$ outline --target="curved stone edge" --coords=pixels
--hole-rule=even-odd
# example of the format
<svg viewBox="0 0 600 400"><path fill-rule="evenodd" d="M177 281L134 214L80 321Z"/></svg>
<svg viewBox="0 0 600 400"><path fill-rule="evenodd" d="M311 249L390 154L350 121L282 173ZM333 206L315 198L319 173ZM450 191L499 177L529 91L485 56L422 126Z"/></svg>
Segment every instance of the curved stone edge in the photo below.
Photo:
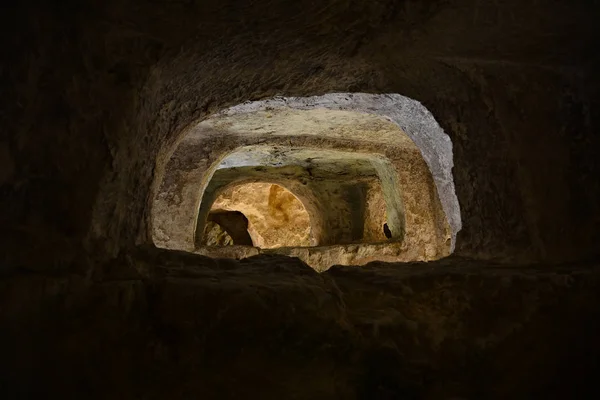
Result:
<svg viewBox="0 0 600 400"><path fill-rule="evenodd" d="M247 102L219 111L216 115L230 116L237 114L254 112L283 107L301 110L307 110L320 108L349 111L378 115L386 118L400 127L413 141L419 149L432 174L441 203L451 229L451 253L455 249L457 233L461 230L462 226L459 201L456 195L452 172L453 162L452 142L430 112L420 102L398 94L340 93L330 93L321 96L299 97L278 97L271 99Z"/></svg>

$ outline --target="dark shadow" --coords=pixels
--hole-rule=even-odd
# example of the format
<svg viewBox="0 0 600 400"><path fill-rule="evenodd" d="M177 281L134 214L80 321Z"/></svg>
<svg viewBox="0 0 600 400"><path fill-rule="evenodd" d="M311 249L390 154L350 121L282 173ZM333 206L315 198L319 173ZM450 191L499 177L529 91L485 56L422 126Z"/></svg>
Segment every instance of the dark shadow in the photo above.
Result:
<svg viewBox="0 0 600 400"><path fill-rule="evenodd" d="M248 230L248 220L243 213L236 211L217 210L210 212L207 220L215 223L221 226L231 237L234 245L243 245L254 246Z"/></svg>
<svg viewBox="0 0 600 400"><path fill-rule="evenodd" d="M383 231L385 236L387 239L391 239L392 238L392 234L389 228L387 223L384 223L383 227Z"/></svg>

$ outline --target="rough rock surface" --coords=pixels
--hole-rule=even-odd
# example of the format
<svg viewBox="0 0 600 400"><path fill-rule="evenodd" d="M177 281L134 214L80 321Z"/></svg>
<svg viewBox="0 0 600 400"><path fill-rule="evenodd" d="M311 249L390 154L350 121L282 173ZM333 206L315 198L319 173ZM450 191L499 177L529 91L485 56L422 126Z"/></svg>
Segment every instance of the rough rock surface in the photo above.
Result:
<svg viewBox="0 0 600 400"><path fill-rule="evenodd" d="M244 214L238 211L229 211L216 209L211 212L208 217L207 228L210 222L216 223L225 231L226 231L231 240L229 244L244 245L253 245L252 239L248 232L248 227L249 223L248 220Z"/></svg>
<svg viewBox="0 0 600 400"><path fill-rule="evenodd" d="M212 221L208 221L204 233L203 244L207 246L226 246L233 245L234 241L224 228L219 224Z"/></svg>
<svg viewBox="0 0 600 400"><path fill-rule="evenodd" d="M599 168L594 149L600 147L598 107L597 4L589 1L557 2L552 0L488 2L469 0L397 2L390 0L353 2L345 0L310 1L262 0L239 8L228 2L201 2L81 1L73 8L36 0L25 0L11 6L2 15L3 25L13 33L2 38L7 58L1 70L2 115L0 126L7 168L2 195L3 246L7 264L22 264L35 269L45 268L48 255L57 260L56 266L72 263L83 242L88 249L99 248L108 259L122 249L148 240L146 221L153 177L161 172L169 155L160 151L182 138L187 128L217 111L243 102L277 96L310 96L336 92L399 93L423 103L453 141L454 181L461 210L463 228L457 240L457 253L480 258L574 260L598 256Z"/></svg>
<svg viewBox="0 0 600 400"><path fill-rule="evenodd" d="M460 209L454 188L454 182L452 174L453 163L452 142L429 111L419 102L406 97L393 93L374 95L363 93L334 93L321 96L305 97L281 98L247 103L223 110L222 114L231 116L264 110L271 110L284 107L293 109L308 110L318 109L335 110L345 110L367 114L373 114L385 118L400 127L403 133L409 137L417 146L431 171L444 211L452 232L451 249L454 250L455 239L462 226L460 215ZM377 139L392 145L395 141L395 134L387 135L377 132ZM368 140L369 126L365 124L361 140ZM346 131L343 137L350 139L351 133ZM321 136L328 136L325 132Z"/></svg>
<svg viewBox="0 0 600 400"><path fill-rule="evenodd" d="M242 182L278 182L293 191L294 195L303 203L311 222L311 245L370 242L367 237L377 223L385 218L394 232L394 238L400 240L405 236L412 234L415 229L413 225L406 226L406 214L429 214L427 208L434 208L430 201L429 193L432 189L427 168L414 145L397 152L396 163L403 165L401 173L397 173L393 163L380 154L361 153L361 146L344 141L346 151L322 149L331 145L306 141L302 145L316 147L293 148L291 144L272 146L249 146L243 147L226 156L211 176L201 170L193 160L202 153L189 158L187 164L179 163L169 173L179 175L177 196L159 194L153 208L154 228L169 232L166 243L160 235L155 235L155 244L161 247L180 249L174 236L185 232L176 222L185 220L188 214L198 215L197 233L201 228L201 218L210 206L210 201L219 191ZM164 206L164 200L175 197L182 198L191 191L181 189L194 186L195 180L187 178L203 174L210 180L204 189L199 210L188 206L194 198ZM409 210L405 209L403 200L408 202L412 199L420 199L419 206ZM419 237L425 242L437 243L435 228L428 237ZM403 176L403 183L413 184L400 188L399 175L417 174L410 180ZM377 201L366 201L376 193L385 200L376 209ZM443 216L426 223L447 225ZM284 142L295 142L290 137ZM415 165L408 169L406 164Z"/></svg>
<svg viewBox="0 0 600 400"><path fill-rule="evenodd" d="M600 96L598 38L600 3L586 0L414 0L275 0L235 1L9 0L0 14L3 56L0 65L0 384L2 398L137 398L384 399L540 399L599 398L599 338L600 182ZM422 103L452 140L454 181L463 227L456 239L456 257L433 263L333 268L321 275L294 259L260 256L240 262L134 247L147 244L154 177L161 174L173 148L192 126L229 106L279 96L316 96L335 92L398 93Z"/></svg>
<svg viewBox="0 0 600 400"><path fill-rule="evenodd" d="M233 187L220 194L213 204L212 208L241 212L249 219L248 229L254 246L261 248L269 248L299 246L310 246L310 221L308 215L301 202L290 192L278 185L266 183L250 183Z"/></svg>
<svg viewBox="0 0 600 400"><path fill-rule="evenodd" d="M164 174L156 175L157 189L151 212L153 241L158 247L191 251L195 248L195 233L203 231L202 223L219 186L246 178L283 183L294 178L309 186L300 190L317 192L302 199L313 224L312 240L317 245L363 242L363 210L365 205L364 194L354 193L363 182L353 182L365 176L378 176L387 205L377 212L383 213L395 239L411 241L410 246L419 246L418 253L445 256L452 250L456 233L460 230L460 216L452 181L452 151L448 138L423 106L412 100L396 95L381 96L365 94L329 94L324 96L305 98L286 98L245 104L227 109L192 128L178 144L165 168ZM410 136L398 127L401 115L411 132ZM383 224L381 216L377 215L372 222ZM417 138L423 149L418 147L412 139ZM443 187L442 196L438 194L438 187ZM268 168L285 170L278 173ZM323 220L322 227L316 225ZM300 198L297 190L293 193ZM327 180L319 180L327 175Z"/></svg>
<svg viewBox="0 0 600 400"><path fill-rule="evenodd" d="M544 265L529 266L484 264L455 258L432 263L395 265L376 263L361 267L335 267L320 275L298 260L271 256L252 257L243 262L210 259L189 254L145 249L140 253L116 260L97 274L95 283L76 275L53 277L38 275L5 277L0 283L0 381L4 398L39 398L50 394L67 398L226 399L253 398L268 399L531 399L598 398L597 360L600 355L600 271L597 265L571 265L560 268Z"/></svg>
<svg viewBox="0 0 600 400"><path fill-rule="evenodd" d="M344 141L344 145L355 152L311 149L309 141L304 143L307 147L298 149L282 146L250 146L234 152L222 159L205 187L200 207L194 206L197 193L196 179L203 170L195 161L213 147L205 145L205 138L198 134L200 142L184 146L183 154L192 153L188 158L174 157L171 176L179 176L172 184L177 192L159 194L161 208L153 208L162 212L155 216L161 227L154 239L162 247L193 251L199 254L220 257L242 258L266 251L240 248L222 249L202 249L203 243L196 238L196 248L190 235L186 245L175 240L181 232L185 234L185 221L198 218L196 232L204 232L202 216L210 211L210 207L238 209L259 225L252 227L255 246L275 250L267 252L298 257L320 272L334 265L359 265L373 261L421 261L434 260L448 255L451 247L451 237L447 220L427 166L415 145L396 128L391 131L373 130L373 125L368 124L361 128L345 127L347 133L363 133L359 142ZM267 193L263 193L263 207L259 209L254 204L256 185L266 190L265 182L276 182L290 190L301 201L310 222L309 239L299 245L289 233L290 228L276 229L277 221L271 221L275 228L267 231L265 223L270 213L267 203ZM381 140L382 133L404 142L399 146L393 142L376 149L387 154L392 160L367 153L363 154L367 140ZM268 235L273 241L291 239L276 245L265 245L260 235ZM382 227L386 222L394 233L391 241L385 237ZM344 127L337 121L325 125L339 130ZM224 193L227 197L225 203L219 199ZM242 123L249 131L248 121ZM338 133L325 129L329 135ZM307 229L308 225L300 225L300 229ZM284 142L291 140L286 136ZM303 248L310 245L318 247Z"/></svg>

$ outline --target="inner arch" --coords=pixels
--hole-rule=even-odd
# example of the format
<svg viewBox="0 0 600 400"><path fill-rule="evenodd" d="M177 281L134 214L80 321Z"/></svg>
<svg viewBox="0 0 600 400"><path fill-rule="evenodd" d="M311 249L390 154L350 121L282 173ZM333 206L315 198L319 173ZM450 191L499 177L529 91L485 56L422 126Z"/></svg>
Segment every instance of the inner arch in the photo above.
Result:
<svg viewBox="0 0 600 400"><path fill-rule="evenodd" d="M266 100L248 102L222 110L220 116L249 116L253 113L260 112L270 112L274 110L285 108L293 110L307 110L350 111L382 117L398 126L419 149L432 174L438 192L439 198L451 229L451 249L454 249L457 234L462 228L459 203L455 193L454 182L452 174L453 162L452 144L449 137L443 130L429 111L420 102L398 94L336 93L331 93L320 96L300 97L278 97ZM398 143L402 135L377 135L369 139L379 141L383 143ZM235 124L229 128L235 128Z"/></svg>
<svg viewBox="0 0 600 400"><path fill-rule="evenodd" d="M326 149L300 147L256 145L242 147L224 157L220 163L210 170L202 180L207 183L203 189L198 214L198 225L196 229L196 242L198 242L198 233L204 232L204 225L213 203L225 187L242 182L266 182L277 183L289 189L305 205L312 227L310 246L365 242L365 238L372 242L388 239L381 235L373 239L372 231L377 231L381 221L386 221L391 230L393 239L402 241L405 231L405 220L403 204L399 194L401 190L397 175L391 162L382 155ZM384 201L374 201L378 197Z"/></svg>
<svg viewBox="0 0 600 400"><path fill-rule="evenodd" d="M223 190L213 203L211 209L211 214L217 210L236 211L242 213L248 220L247 230L252 240L253 245L260 248L273 248L311 245L311 225L309 216L302 202L288 190L279 185L265 182L252 182L232 185Z"/></svg>

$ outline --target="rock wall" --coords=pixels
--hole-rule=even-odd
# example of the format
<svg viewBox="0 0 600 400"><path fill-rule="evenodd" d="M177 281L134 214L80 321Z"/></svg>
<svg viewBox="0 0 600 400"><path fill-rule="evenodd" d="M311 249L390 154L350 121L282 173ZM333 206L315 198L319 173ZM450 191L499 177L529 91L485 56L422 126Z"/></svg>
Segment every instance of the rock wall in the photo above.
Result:
<svg viewBox="0 0 600 400"><path fill-rule="evenodd" d="M451 173L452 160L447 137L427 112L423 123L411 114L415 102L397 95L377 96L362 94L335 95L308 98L282 99L248 103L244 112L237 106L199 124L180 142L166 166L165 173L154 178L160 183L151 206L152 240L157 247L196 252L200 232L204 231L204 220L219 193L230 185L254 182L278 183L292 191L304 204L311 222L311 245L331 245L387 241L382 232L383 223L389 224L392 240L404 243L417 258L402 255L401 260L428 260L443 257L451 252L460 222L452 181L445 177ZM396 124L375 113L357 112L366 108L366 104L372 104L378 112L398 117L392 106L403 107L416 127L412 127L413 137L422 134L423 149L419 148ZM367 204L366 197L369 190L379 190L385 201L376 209L377 200ZM445 193L439 193L436 187L445 185ZM435 164L436 174L428 169Z"/></svg>
<svg viewBox="0 0 600 400"><path fill-rule="evenodd" d="M473 0L426 1L264 0L251 2L215 1L58 1L26 0L5 4L1 14L3 59L0 64L0 386L3 398L241 398L300 398L533 399L598 398L599 308L597 262L583 263L584 259L598 260L600 112L597 2L539 0L488 2ZM195 123L228 106L275 96L308 96L336 92L399 93L423 103L453 141L453 175L463 223L455 254L476 259L451 258L435 263L334 268L321 275L294 259L261 256L241 262L136 247L148 242L147 236L153 177L163 172L169 152Z"/></svg>
<svg viewBox="0 0 600 400"><path fill-rule="evenodd" d="M212 211L209 215L202 239L203 245L252 245L253 243L248 231L248 220L244 214L238 211L226 211L217 209ZM220 238L222 235L226 240L214 240L208 238ZM220 242L224 242L221 244L215 244ZM221 234L226 232L226 235Z"/></svg>
<svg viewBox="0 0 600 400"><path fill-rule="evenodd" d="M2 195L3 251L8 269L17 264L35 269L49 268L48 256L58 268L73 264L82 245L109 258L121 249L144 241L152 176L160 172L168 155L158 152L165 144L175 144L189 125L227 106L274 95L301 96L337 92L401 93L426 105L454 143L454 176L464 227L457 241L457 253L480 258L515 258L575 260L597 256L598 230L598 165L592 149L598 147L597 95L595 18L598 5L588 2L506 2L485 4L472 0L403 3L330 1L326 3L267 1L236 8L227 2L197 3L79 2L71 7L31 0L8 7L2 23L14 33L3 38L5 53L9 55L2 68L2 164L6 165Z"/></svg>
<svg viewBox="0 0 600 400"><path fill-rule="evenodd" d="M208 221L205 230L203 238L203 244L206 246L229 246L235 244L232 238L224 228L220 225L212 221Z"/></svg>
<svg viewBox="0 0 600 400"><path fill-rule="evenodd" d="M567 398L594 399L600 394L597 384L600 324L600 274L597 265L542 266L509 266L453 259L428 264L426 268L417 264L396 265L372 264L368 268L336 267L320 275L300 262L283 257L263 256L251 258L241 263L231 260L214 260L188 254L144 249L141 255L132 254L107 266L94 284L77 276L51 277L39 275L17 276L0 281L0 353L0 382L4 398L35 398L50 395L71 398L225 399L250 398L273 399L382 399L397 398L430 399L562 399Z"/></svg>
<svg viewBox="0 0 600 400"><path fill-rule="evenodd" d="M262 248L270 248L294 246L310 246L310 222L309 217L301 202L291 193L280 186L267 183L249 183L230 188L221 193L213 204L213 208L242 212L249 219L248 231L252 238L253 245Z"/></svg>
<svg viewBox="0 0 600 400"><path fill-rule="evenodd" d="M333 94L325 96L304 98L287 98L248 103L227 109L195 126L179 143L165 167L164 174L156 174L157 190L151 206L152 240L158 247L192 251L195 232L202 232L202 224L216 190L217 181L222 185L253 178L259 181L280 182L297 180L308 187L294 191L298 197L309 188L314 194L302 199L313 222L313 238L315 244L351 243L360 240L362 223L357 225L363 205L360 201L352 203L351 198L363 198L359 193L352 194L354 180L377 177L383 186L386 203L385 211L394 239L400 240L418 230L425 244L444 248L447 232L437 233L446 229L450 222L451 246L460 227L459 210L452 188L451 170L452 160L447 137L424 108L411 100L397 95L376 96L365 94ZM422 136L422 150L390 118L398 118L398 107L406 117L414 136ZM409 212L427 220L414 226L405 224L405 205L413 207ZM446 196L430 196L431 179L422 175L433 175L433 183L445 186ZM430 213L431 202L442 203L444 214ZM431 165L435 162L436 173L432 174L421 154L428 154ZM427 119L413 113L415 109L425 112ZM322 228L317 226L317 220L323 220ZM400 188L399 175L404 186ZM348 187L341 187L348 180Z"/></svg>

